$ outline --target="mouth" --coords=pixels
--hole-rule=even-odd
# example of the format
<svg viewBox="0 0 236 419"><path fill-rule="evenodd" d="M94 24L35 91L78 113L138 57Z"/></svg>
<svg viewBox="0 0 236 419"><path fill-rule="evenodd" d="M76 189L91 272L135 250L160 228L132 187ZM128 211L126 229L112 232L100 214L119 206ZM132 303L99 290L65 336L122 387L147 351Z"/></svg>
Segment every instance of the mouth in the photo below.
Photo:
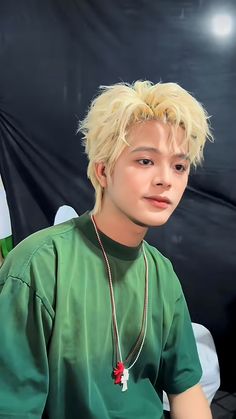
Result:
<svg viewBox="0 0 236 419"><path fill-rule="evenodd" d="M172 202L168 199L170 198L159 196L149 196L144 198L152 205L158 208L164 209L168 208L171 203Z"/></svg>

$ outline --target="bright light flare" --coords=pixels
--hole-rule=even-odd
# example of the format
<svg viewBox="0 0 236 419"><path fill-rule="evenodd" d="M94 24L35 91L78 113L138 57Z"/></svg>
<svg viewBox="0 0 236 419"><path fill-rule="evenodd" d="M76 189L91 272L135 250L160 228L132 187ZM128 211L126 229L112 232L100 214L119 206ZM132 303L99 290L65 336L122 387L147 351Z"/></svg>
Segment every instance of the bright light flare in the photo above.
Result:
<svg viewBox="0 0 236 419"><path fill-rule="evenodd" d="M213 32L216 36L220 37L224 37L230 35L232 31L233 27L233 21L230 15L228 14L216 14L212 19L212 26Z"/></svg>

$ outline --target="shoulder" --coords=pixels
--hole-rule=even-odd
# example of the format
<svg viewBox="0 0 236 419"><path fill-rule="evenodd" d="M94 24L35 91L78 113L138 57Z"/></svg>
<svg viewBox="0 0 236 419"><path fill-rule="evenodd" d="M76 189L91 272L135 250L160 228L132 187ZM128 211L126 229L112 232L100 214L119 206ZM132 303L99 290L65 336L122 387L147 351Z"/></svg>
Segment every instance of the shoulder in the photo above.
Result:
<svg viewBox="0 0 236 419"><path fill-rule="evenodd" d="M149 244L148 242L144 241L145 249L148 254L152 257L155 262L159 264L162 268L173 271L173 267L169 259L162 254L157 248Z"/></svg>
<svg viewBox="0 0 236 419"><path fill-rule="evenodd" d="M58 249L65 246L69 242L76 231L76 225L73 219L64 223L41 230L29 236L17 245L8 255L1 269L1 278L5 278L8 276L12 276L18 278L22 278L29 269L32 264L36 265L41 262L45 268L48 264L48 263L53 264L53 259L55 259L57 255Z"/></svg>
<svg viewBox="0 0 236 419"><path fill-rule="evenodd" d="M150 270L154 276L155 272L159 283L160 289L161 290L169 295L173 295L174 298L177 299L182 295L182 288L179 280L175 272L172 264L170 260L166 257L156 248L145 241L144 243L147 256L150 263Z"/></svg>

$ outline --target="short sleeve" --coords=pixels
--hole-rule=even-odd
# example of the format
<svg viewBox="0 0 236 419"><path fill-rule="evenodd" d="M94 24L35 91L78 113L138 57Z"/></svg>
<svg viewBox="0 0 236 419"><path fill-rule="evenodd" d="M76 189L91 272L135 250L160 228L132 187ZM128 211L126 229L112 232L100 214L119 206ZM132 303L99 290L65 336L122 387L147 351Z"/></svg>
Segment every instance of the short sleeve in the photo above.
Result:
<svg viewBox="0 0 236 419"><path fill-rule="evenodd" d="M24 277L20 278L7 274L8 268L8 261L6 261L0 271L0 334L1 338L0 349L0 418L41 419L46 401L48 390L49 381L47 353L47 348L50 337L52 325L52 319L41 298L36 289L24 280Z"/></svg>
<svg viewBox="0 0 236 419"><path fill-rule="evenodd" d="M174 313L165 345L163 350L160 375L162 387L167 394L178 394L197 384L200 380L202 372L191 322L186 302L181 289L181 293L175 303Z"/></svg>

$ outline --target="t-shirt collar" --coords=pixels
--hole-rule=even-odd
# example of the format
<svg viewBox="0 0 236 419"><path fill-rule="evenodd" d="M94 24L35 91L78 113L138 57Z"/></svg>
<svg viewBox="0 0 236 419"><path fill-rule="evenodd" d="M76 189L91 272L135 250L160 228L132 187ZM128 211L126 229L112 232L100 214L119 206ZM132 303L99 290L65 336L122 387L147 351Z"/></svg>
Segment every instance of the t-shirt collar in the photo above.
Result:
<svg viewBox="0 0 236 419"><path fill-rule="evenodd" d="M119 243L115 241L103 233L99 229L99 234L103 245L106 252L112 256L125 260L133 260L140 256L141 252L141 243L136 247L130 247ZM76 223L77 227L86 237L92 244L101 249L100 245L98 241L90 215L90 211L88 211L76 219Z"/></svg>

